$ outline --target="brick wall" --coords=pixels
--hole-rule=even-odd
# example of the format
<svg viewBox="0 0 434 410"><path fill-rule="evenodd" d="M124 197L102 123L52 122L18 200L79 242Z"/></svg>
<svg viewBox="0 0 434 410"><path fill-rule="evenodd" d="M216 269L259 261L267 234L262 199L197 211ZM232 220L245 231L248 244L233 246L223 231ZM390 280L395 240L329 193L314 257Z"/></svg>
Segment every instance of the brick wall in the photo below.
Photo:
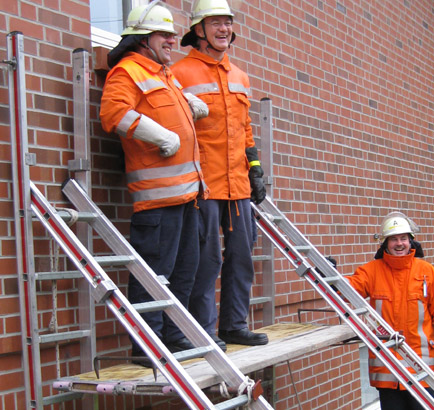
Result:
<svg viewBox="0 0 434 410"><path fill-rule="evenodd" d="M433 262L434 237L433 174L434 101L432 97L434 72L431 64L434 48L432 2L401 0L320 0L242 1L232 0L231 5L236 15L237 39L230 52L233 61L250 74L253 95L251 112L256 137L260 135L259 101L264 97L272 98L274 119L274 144L273 149L274 197L278 205L321 252L336 257L340 272L348 274L361 264L371 259L377 246L371 241L384 215L396 208L408 213L422 229L417 238L423 242L427 260ZM30 151L36 154L37 166L31 168L31 177L56 206L66 205L58 187L68 175L67 164L73 153L72 53L75 48L91 49L88 1L2 1L0 5L0 61L6 58L6 34L14 30L23 31L24 37ZM0 72L0 383L0 409L24 408L23 379L21 359L21 336L15 254L7 72L3 68ZM98 120L98 107L104 76L94 73L91 78L92 196L110 219L127 235L131 206L124 182L120 148L117 137L103 133ZM291 364L293 375L311 408L360 408L353 385L345 380L357 378L357 354L353 349L345 348L340 352L332 349L309 356ZM280 321L297 320L297 309L325 307L314 292L290 269L288 262L276 254L276 319ZM98 353L123 351L129 340L103 306L97 306ZM315 368L311 375L297 372L323 360L322 354L336 355L336 361L329 359L330 367L341 373L333 382L342 389L338 396L330 396L330 384L315 379L321 372ZM66 280L59 288L59 309L62 318L75 319L77 310L77 283ZM287 368L282 364L276 369L279 395L278 408L296 408ZM53 261L53 253L42 229L36 227L37 269L47 269ZM168 0L181 34L186 30L191 1ZM64 367L72 374L79 368L77 345L67 344L60 349ZM39 300L45 311L40 320L41 328L48 329L50 318L51 289L44 284ZM102 408L139 408L147 403L135 399L134 407L128 399L102 398ZM124 289L127 273L112 272L112 277ZM52 351L47 350L43 356L47 361L47 375L52 375ZM320 317L305 312L302 320L329 320L328 316ZM261 311L255 313L254 326L261 326ZM319 385L318 394L308 397L310 387ZM186 51L177 49L172 56L176 61ZM261 282L261 264L257 263L257 283ZM255 294L261 294L261 287L255 287ZM61 255L60 264L66 263Z"/></svg>
<svg viewBox="0 0 434 410"><path fill-rule="evenodd" d="M329 348L313 354L306 355L302 359L291 362L284 363L276 367L275 372L276 394L275 409L279 410L292 409L336 409L345 410L361 408L359 367L358 362L358 349L356 345L333 348Z"/></svg>

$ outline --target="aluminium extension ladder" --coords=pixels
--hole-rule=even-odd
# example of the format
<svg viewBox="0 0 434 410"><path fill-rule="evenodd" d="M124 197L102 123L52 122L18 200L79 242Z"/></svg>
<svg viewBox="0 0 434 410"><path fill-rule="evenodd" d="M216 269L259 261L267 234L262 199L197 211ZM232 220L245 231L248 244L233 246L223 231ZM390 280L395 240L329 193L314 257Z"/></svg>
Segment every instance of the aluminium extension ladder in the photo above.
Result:
<svg viewBox="0 0 434 410"><path fill-rule="evenodd" d="M93 257L81 243L60 215L48 202L34 184L30 181L32 211L50 233L91 285L91 291L96 302L105 304L161 372L183 400L192 409L230 409L245 405L253 410L272 409L263 397L260 384L243 375L170 291L160 277L158 277L122 235L92 201L87 194L75 180L71 179L63 185L63 192L75 207L79 218L81 214L86 215L86 220L112 250L115 255L103 257L117 264L124 264L155 300L151 302L132 305L109 277L95 257ZM178 362L203 356L222 378L229 388L238 390L240 394L236 397L214 405ZM164 310L196 348L172 354L142 318L138 312Z"/></svg>
<svg viewBox="0 0 434 410"><path fill-rule="evenodd" d="M283 214L268 197L259 205L252 204L257 224L262 231L292 264L300 277L304 277L312 286L328 303L377 357L420 403L424 409L434 409L434 399L419 382L423 381L434 389L434 373L408 345L402 336L392 329L388 323L359 295L349 283ZM402 362L388 348L394 349L402 358ZM333 287L337 288L340 294L335 291ZM409 368L413 369L414 373L410 372ZM388 339L385 343L381 339Z"/></svg>

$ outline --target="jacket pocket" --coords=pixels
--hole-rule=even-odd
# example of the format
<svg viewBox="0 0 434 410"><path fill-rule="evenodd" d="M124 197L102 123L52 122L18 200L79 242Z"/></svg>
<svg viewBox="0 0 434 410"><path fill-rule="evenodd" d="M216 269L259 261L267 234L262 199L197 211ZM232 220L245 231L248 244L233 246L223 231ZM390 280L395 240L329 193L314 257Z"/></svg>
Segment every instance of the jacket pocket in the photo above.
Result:
<svg viewBox="0 0 434 410"><path fill-rule="evenodd" d="M416 275L414 278L410 279L408 287L407 295L407 299L409 300L418 299L423 300L424 298L424 293L427 292L427 285L428 285L426 277L422 275Z"/></svg>
<svg viewBox="0 0 434 410"><path fill-rule="evenodd" d="M426 310L427 312L426 298L424 297L424 293L423 288L424 278L422 277L418 279L413 280L407 291L407 325L411 329L415 331L421 326L424 321Z"/></svg>
<svg viewBox="0 0 434 410"><path fill-rule="evenodd" d="M245 105L247 108L250 107L250 102L248 98L245 94L241 93L236 93L236 94L238 101Z"/></svg>
<svg viewBox="0 0 434 410"><path fill-rule="evenodd" d="M161 215L153 213L152 214L147 211L132 214L131 223L130 241L135 250L146 260L146 257L160 258L160 249Z"/></svg>

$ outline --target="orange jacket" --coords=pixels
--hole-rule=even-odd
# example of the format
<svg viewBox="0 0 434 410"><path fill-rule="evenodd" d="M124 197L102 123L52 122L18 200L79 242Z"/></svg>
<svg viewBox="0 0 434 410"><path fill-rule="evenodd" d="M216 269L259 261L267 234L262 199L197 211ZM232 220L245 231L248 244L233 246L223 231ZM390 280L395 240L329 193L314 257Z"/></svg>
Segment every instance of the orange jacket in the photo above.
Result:
<svg viewBox="0 0 434 410"><path fill-rule="evenodd" d="M370 304L391 326L395 331L399 331L405 338L406 343L434 370L434 328L433 324L434 312L434 267L429 263L421 259L414 257L415 250L411 250L410 254L403 256L394 256L384 252L383 258L372 261L358 268L352 277L348 278L351 284L363 298L370 297ZM371 385L375 387L395 389L398 384L397 380L370 351L369 368ZM391 350L399 359L400 357L395 351Z"/></svg>
<svg viewBox="0 0 434 410"><path fill-rule="evenodd" d="M173 65L171 69L184 88L184 92L189 92L201 98L209 106L209 116L195 122L200 150L201 164L206 182L210 190L210 199L232 200L250 198L251 189L248 176L249 164L244 150L255 145L253 138L249 113L250 84L247 74L229 62L229 58L226 53L222 61L217 61L193 48L188 55Z"/></svg>
<svg viewBox="0 0 434 410"><path fill-rule="evenodd" d="M108 132L117 132L120 136L125 155L127 183L134 202L134 212L149 209L184 204L196 198L201 187L203 179L199 161L199 151L192 117L188 104L181 91L181 87L169 69L137 53L129 52L108 74L105 82L101 104L100 116L103 129ZM157 146L134 138L133 134L142 113L162 126L178 134L180 139L180 148L172 157L162 157Z"/></svg>

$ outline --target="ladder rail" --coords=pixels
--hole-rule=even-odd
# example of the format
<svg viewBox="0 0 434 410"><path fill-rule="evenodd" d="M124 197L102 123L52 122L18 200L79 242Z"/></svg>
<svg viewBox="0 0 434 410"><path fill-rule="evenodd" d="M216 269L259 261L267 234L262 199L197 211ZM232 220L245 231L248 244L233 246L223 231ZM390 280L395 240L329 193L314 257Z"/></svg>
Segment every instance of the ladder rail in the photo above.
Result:
<svg viewBox="0 0 434 410"><path fill-rule="evenodd" d="M398 334L391 327L351 286L327 260L301 233L272 202L268 196L259 206L252 204L256 217L256 223L263 232L292 264L299 276L304 277L312 286L350 327L379 359L419 402L426 409L434 409L434 399L421 384L421 380L425 381L432 389L434 385L434 374L432 370L413 350L403 339L395 346L395 351L401 356L402 361L379 339L372 329L376 330L381 336L388 336L391 340ZM315 268L298 252L297 247L308 249L307 257L315 264ZM332 287L332 283L346 299L344 299ZM294 244L294 245L283 235L282 230ZM412 373L407 367L411 367L417 374ZM350 303L358 308L354 310L350 307ZM327 279L338 278L329 283ZM274 221L278 221L278 229L275 225ZM359 317L363 315L364 321Z"/></svg>
<svg viewBox="0 0 434 410"><path fill-rule="evenodd" d="M39 347L37 343L37 322L35 317L32 313L37 305L35 291L35 274L33 243L33 235L31 221L29 179L29 166L35 158L28 151L27 130L25 66L23 49L24 45L22 32L15 31L7 34L7 52L9 68L9 103L13 180L13 189L18 282L20 299L20 313L22 324L22 346L26 407L29 410L34 408L41 409L43 405L41 388L42 382Z"/></svg>
<svg viewBox="0 0 434 410"><path fill-rule="evenodd" d="M174 300L174 306L166 311L167 315L180 327L195 347L200 347L210 345L214 347L205 357L212 367L220 370L219 374L229 386L238 386L245 381L245 377L241 372L215 343L189 312L174 296L166 286L162 286L160 281L156 280L157 276L123 236L119 232L110 221L90 199L77 181L70 179L63 185L63 192L77 209L97 215L95 219L89 222L93 229L100 235L115 254L120 255L128 254L135 257L126 266L130 271L155 300ZM257 401L251 403L250 408L271 408L262 396Z"/></svg>
<svg viewBox="0 0 434 410"><path fill-rule="evenodd" d="M73 99L74 159L68 161L68 171L74 171L75 178L80 181L87 192L91 192L91 152L90 145L91 141L90 124L90 80L89 51L80 48L73 51ZM90 331L90 335L80 340L80 364L81 372L84 373L92 370L93 359L96 355L96 346L95 305L91 294L89 285L85 279L81 277L77 282L79 311L79 323L80 329ZM91 252L93 248L92 234L88 224L79 219L76 224L76 234L81 243ZM84 408L97 410L92 397L84 396L81 403Z"/></svg>

